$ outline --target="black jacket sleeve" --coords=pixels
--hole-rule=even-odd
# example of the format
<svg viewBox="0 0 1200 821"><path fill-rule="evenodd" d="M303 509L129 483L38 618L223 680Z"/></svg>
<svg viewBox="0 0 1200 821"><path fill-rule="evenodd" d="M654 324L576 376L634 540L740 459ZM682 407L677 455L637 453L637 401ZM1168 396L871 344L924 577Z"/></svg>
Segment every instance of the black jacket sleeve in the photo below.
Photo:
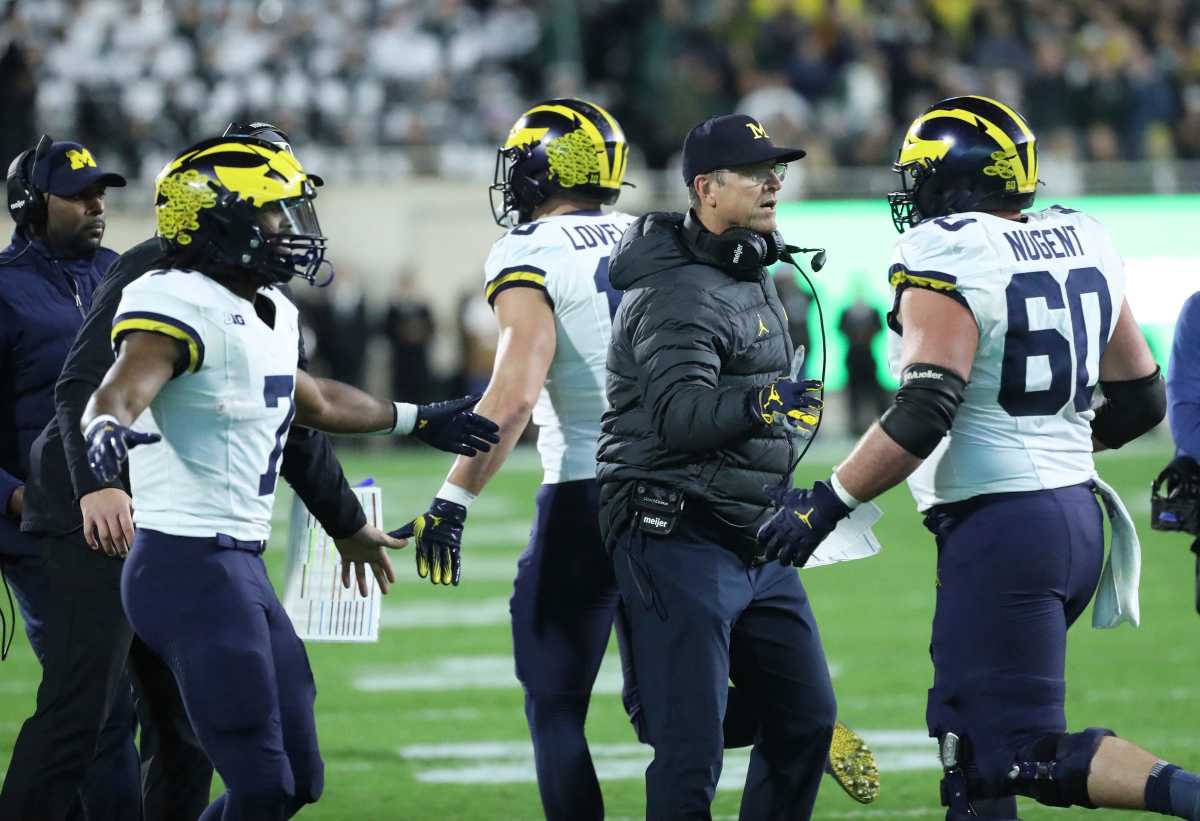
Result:
<svg viewBox="0 0 1200 821"><path fill-rule="evenodd" d="M88 313L72 345L55 388L55 413L76 500L89 493L107 487L127 489L127 482L102 483L94 476L88 464L86 443L80 430L80 422L87 403L114 361L110 340L112 324L124 287L150 269L161 259L163 249L157 238L143 242L126 252L111 267L95 293Z"/></svg>
<svg viewBox="0 0 1200 821"><path fill-rule="evenodd" d="M732 355L733 333L729 318L698 287L653 291L640 312L642 319L634 336L633 359L645 375L644 400L659 438L668 449L681 452L701 452L719 449L732 441L744 439L756 430L756 421L750 410L749 390L744 386L718 387L723 361Z"/></svg>
<svg viewBox="0 0 1200 821"><path fill-rule="evenodd" d="M325 433L300 426L292 425L282 456L281 474L330 536L340 538L352 535L366 523L366 517L356 496L347 481L329 438ZM301 332L298 347L298 367L307 369L307 360L303 337ZM294 303L294 295L284 286L280 289Z"/></svg>

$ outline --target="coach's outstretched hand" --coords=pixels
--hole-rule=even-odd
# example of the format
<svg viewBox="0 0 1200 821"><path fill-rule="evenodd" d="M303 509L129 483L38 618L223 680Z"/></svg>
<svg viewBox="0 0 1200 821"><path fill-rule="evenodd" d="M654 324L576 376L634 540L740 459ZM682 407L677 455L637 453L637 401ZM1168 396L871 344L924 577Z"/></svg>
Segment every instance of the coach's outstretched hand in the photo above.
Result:
<svg viewBox="0 0 1200 821"><path fill-rule="evenodd" d="M368 565L383 595L389 593L389 584L395 581L395 574L385 548L398 549L406 546L407 541L385 533L367 522L351 536L333 540L342 558L342 583L345 588L351 588L350 574L352 567L356 576L358 591L365 597L369 595L366 574Z"/></svg>
<svg viewBox="0 0 1200 821"><path fill-rule="evenodd" d="M428 577L433 584L458 586L461 575L461 541L467 510L464 506L435 496L427 513L422 514L398 529L390 532L390 536L401 538L413 537L416 543L415 556L417 572L422 579Z"/></svg>
<svg viewBox="0 0 1200 821"><path fill-rule="evenodd" d="M759 544L764 548L767 560L778 560L781 564L803 567L817 547L835 528L838 522L850 515L850 508L842 502L826 482L817 482L812 489L798 490L787 490L778 486L769 486L765 488L770 499L779 509L759 530L757 536Z"/></svg>
<svg viewBox="0 0 1200 821"><path fill-rule="evenodd" d="M90 468L97 478L106 483L117 480L128 457L128 450L139 445L150 444L160 441L162 436L152 433L141 433L121 424L113 416L104 415L94 418L84 433L88 446L88 459Z"/></svg>
<svg viewBox="0 0 1200 821"><path fill-rule="evenodd" d="M819 380L806 380L801 377L805 353L804 347L800 346L796 350L788 375L751 393L751 412L768 425L786 425L790 431L806 439L810 439L814 436L823 408L823 383Z"/></svg>
<svg viewBox="0 0 1200 821"><path fill-rule="evenodd" d="M471 410L481 398L477 394L456 399L432 403L418 406L417 418L412 435L437 449L470 457L490 450L491 445L499 442L498 425L488 418L476 414Z"/></svg>

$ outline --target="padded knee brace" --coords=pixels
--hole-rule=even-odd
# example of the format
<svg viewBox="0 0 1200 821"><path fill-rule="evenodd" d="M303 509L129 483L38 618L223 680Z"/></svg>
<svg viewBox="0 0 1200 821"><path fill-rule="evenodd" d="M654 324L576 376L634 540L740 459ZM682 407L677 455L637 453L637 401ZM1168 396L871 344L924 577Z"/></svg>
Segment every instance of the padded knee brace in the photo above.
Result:
<svg viewBox="0 0 1200 821"><path fill-rule="evenodd" d="M1100 728L1089 728L1080 733L1047 735L1019 750L1007 778L1013 792L1032 798L1045 805L1060 807L1077 806L1095 808L1087 792L1087 782L1091 763L1103 739L1115 735L1111 730Z"/></svg>

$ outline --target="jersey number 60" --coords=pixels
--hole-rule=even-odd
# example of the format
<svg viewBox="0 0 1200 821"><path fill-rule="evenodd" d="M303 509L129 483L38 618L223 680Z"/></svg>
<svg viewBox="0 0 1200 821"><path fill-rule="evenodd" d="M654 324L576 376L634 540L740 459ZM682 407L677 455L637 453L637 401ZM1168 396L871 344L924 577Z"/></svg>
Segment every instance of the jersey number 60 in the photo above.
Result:
<svg viewBox="0 0 1200 821"><path fill-rule="evenodd" d="M1098 363L1107 344L1112 321L1112 303L1106 279L1095 266L1070 269L1065 283L1066 301L1063 288L1049 271L1034 271L1014 274L1006 290L1008 325L1002 362L999 404L1013 417L1057 415L1072 399L1075 411L1082 412L1090 408L1094 386L1098 378ZM1071 355L1071 340L1058 328L1029 329L1029 300L1042 298L1051 312L1065 308L1074 345L1074 362ZM1040 390L1027 390L1030 357L1046 357L1051 375L1050 387ZM1088 329L1083 306L1084 294L1094 294L1099 307L1099 327ZM1097 373L1088 374L1089 353L1094 351Z"/></svg>

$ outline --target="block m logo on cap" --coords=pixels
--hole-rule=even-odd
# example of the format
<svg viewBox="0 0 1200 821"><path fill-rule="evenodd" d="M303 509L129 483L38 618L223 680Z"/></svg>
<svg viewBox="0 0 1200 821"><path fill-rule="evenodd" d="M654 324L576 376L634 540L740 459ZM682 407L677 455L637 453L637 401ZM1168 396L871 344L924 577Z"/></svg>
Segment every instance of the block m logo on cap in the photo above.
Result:
<svg viewBox="0 0 1200 821"><path fill-rule="evenodd" d="M744 123L748 129L750 129L754 139L770 139L764 127L757 123L754 122Z"/></svg>
<svg viewBox="0 0 1200 821"><path fill-rule="evenodd" d="M90 152L87 148L82 148L77 150L73 149L66 152L66 156L70 162L70 166L72 170L79 170L87 166L96 167L96 163Z"/></svg>

